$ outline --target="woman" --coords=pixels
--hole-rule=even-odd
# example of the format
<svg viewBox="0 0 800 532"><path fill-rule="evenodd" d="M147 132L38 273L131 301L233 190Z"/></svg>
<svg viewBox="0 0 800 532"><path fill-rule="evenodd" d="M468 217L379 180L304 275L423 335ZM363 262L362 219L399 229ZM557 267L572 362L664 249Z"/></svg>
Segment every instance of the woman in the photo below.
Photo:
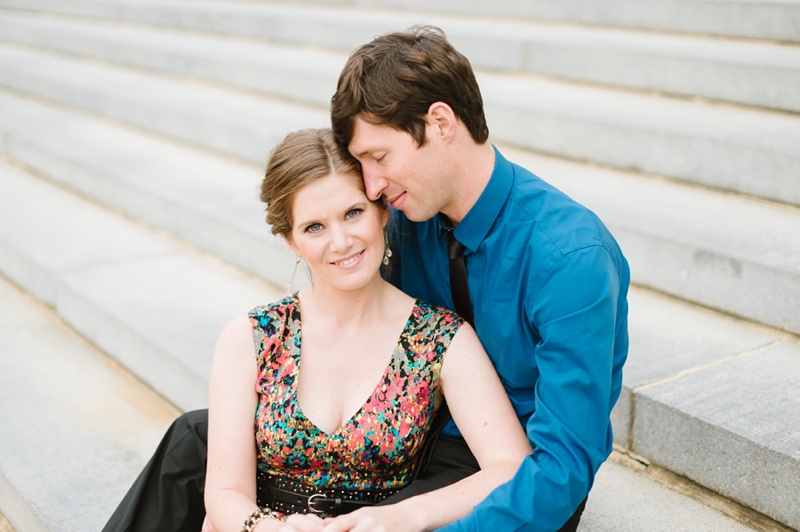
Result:
<svg viewBox="0 0 800 532"><path fill-rule="evenodd" d="M455 314L414 300L382 279L379 268L390 256L384 232L389 216L385 203L367 200L357 163L340 155L330 130L309 130L291 134L272 152L262 187L262 199L267 205L267 221L299 258L305 259L313 279L311 287L231 321L221 333L215 351L210 382L208 461L205 496L209 521L218 532L236 531L389 530L432 530L465 515L496 486L508 480L531 449L498 378L474 331ZM360 507L364 501L373 503L399 490L411 480L417 453L443 392L453 417L481 467L481 471L453 485L390 505ZM304 504L316 511L337 498L352 512L326 521L317 515L290 515ZM293 505L292 493L298 493L299 505ZM309 490L330 495L308 495Z"/></svg>

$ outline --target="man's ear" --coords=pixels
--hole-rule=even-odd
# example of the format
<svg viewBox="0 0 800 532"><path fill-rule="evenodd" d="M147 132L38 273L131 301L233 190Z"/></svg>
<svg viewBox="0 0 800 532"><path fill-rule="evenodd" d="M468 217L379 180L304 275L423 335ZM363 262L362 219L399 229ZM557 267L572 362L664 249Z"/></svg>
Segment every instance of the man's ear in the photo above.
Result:
<svg viewBox="0 0 800 532"><path fill-rule="evenodd" d="M458 120L453 110L447 103L441 102L435 102L430 106L426 116L426 120L429 125L433 126L434 132L443 140L450 140L455 134Z"/></svg>

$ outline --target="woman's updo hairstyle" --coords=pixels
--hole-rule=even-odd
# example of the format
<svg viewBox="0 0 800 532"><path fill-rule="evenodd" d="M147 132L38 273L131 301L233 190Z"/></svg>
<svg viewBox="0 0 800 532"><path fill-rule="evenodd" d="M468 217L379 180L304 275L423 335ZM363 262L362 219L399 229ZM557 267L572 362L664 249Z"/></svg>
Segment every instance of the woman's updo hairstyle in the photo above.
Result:
<svg viewBox="0 0 800 532"><path fill-rule="evenodd" d="M331 130L327 129L309 129L291 133L279 144L275 147L270 156L262 183L260 198L266 205L267 216L266 221L271 227L271 232L276 235L281 235L290 240L293 224L293 200L299 190L315 181L333 174L353 176L363 190L363 182L359 163L348 154L341 151Z"/></svg>

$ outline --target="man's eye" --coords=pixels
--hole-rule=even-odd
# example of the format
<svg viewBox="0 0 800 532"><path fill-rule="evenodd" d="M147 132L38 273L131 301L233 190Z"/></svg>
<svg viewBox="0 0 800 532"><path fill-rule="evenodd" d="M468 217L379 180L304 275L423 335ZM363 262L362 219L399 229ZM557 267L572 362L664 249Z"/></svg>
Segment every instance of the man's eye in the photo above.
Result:
<svg viewBox="0 0 800 532"><path fill-rule="evenodd" d="M309 233L313 233L318 232L321 230L322 226L321 224L316 223L308 226L307 226L305 231Z"/></svg>
<svg viewBox="0 0 800 532"><path fill-rule="evenodd" d="M360 209L353 209L347 212L346 214L346 218L350 219L359 216L363 211L363 209L358 208Z"/></svg>
<svg viewBox="0 0 800 532"><path fill-rule="evenodd" d="M375 161L379 163L383 160L384 160L385 156L386 155L381 155L380 157L377 157L376 156Z"/></svg>

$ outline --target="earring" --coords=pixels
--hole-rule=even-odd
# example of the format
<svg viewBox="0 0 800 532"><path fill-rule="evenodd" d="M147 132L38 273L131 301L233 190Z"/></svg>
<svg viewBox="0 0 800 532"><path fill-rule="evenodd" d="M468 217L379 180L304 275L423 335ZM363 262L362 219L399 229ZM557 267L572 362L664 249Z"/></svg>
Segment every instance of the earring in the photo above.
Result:
<svg viewBox="0 0 800 532"><path fill-rule="evenodd" d="M384 265L388 265L390 257L392 257L392 252L389 243L388 232L384 231L385 253L382 261Z"/></svg>
<svg viewBox="0 0 800 532"><path fill-rule="evenodd" d="M298 268L301 261L301 257L297 256L292 275L288 284L287 285L287 295L292 295L293 289L293 285Z"/></svg>

